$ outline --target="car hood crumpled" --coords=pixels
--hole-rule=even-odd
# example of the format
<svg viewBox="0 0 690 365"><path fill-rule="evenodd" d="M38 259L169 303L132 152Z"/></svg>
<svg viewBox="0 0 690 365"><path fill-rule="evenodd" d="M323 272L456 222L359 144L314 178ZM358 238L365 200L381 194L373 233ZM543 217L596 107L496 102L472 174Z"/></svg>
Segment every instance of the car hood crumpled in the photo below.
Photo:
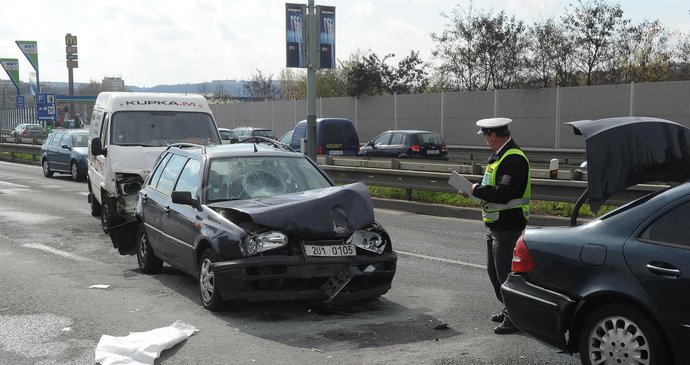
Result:
<svg viewBox="0 0 690 365"><path fill-rule="evenodd" d="M593 212L597 212L600 207L609 197L633 185L652 182L683 182L690 178L690 129L677 123L662 119L643 117L616 117L597 120L584 120L564 123L573 126L575 135L582 135L586 140L586 152L588 181L589 203Z"/></svg>
<svg viewBox="0 0 690 365"><path fill-rule="evenodd" d="M363 228L374 221L374 213L370 194L365 184L361 183L354 183L346 185L313 190L302 192L248 200L219 202L208 205L212 208L232 210L244 213L250 216L254 223L278 230L290 235L294 235L303 239L322 239L345 238L351 236L355 230Z"/></svg>

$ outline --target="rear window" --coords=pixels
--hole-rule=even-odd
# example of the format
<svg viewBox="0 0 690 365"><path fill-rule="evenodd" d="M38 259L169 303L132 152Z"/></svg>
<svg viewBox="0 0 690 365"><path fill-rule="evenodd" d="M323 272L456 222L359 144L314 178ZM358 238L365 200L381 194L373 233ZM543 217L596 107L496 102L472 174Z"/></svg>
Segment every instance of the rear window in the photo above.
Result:
<svg viewBox="0 0 690 365"><path fill-rule="evenodd" d="M355 130L351 125L342 123L329 123L323 126L324 144L357 144L359 143L357 134Z"/></svg>
<svg viewBox="0 0 690 365"><path fill-rule="evenodd" d="M27 129L36 130L43 130L43 129L40 125L34 124L30 125L27 125Z"/></svg>
<svg viewBox="0 0 690 365"><path fill-rule="evenodd" d="M436 133L422 133L416 135L417 143L422 144L443 144L443 141L440 135Z"/></svg>
<svg viewBox="0 0 690 365"><path fill-rule="evenodd" d="M252 135L257 136L269 137L273 137L273 133L272 130L254 130L252 133Z"/></svg>

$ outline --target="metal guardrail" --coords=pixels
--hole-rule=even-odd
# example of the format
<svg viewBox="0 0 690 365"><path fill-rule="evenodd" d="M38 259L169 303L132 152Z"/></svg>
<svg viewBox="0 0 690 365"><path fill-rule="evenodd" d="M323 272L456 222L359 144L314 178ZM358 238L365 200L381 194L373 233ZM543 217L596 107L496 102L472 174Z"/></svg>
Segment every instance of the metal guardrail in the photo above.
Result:
<svg viewBox="0 0 690 365"><path fill-rule="evenodd" d="M466 164L453 162L357 157L345 157L317 156L318 164L338 183L364 182L368 185L401 188L407 190L409 199L413 190L444 192L453 193L457 191L447 183L453 169L473 182L478 182L482 177L483 167L477 163ZM558 170L558 179L549 179L549 170L532 169L532 199L536 200L575 203L587 186L587 182L575 179L576 168ZM606 204L620 205L652 192L667 187L663 185L639 184L619 193L609 199ZM18 154L31 154L35 162L40 159L40 145L34 145L14 143L6 143L7 138L0 137L0 152L10 153L12 159ZM582 176L586 179L586 171Z"/></svg>
<svg viewBox="0 0 690 365"><path fill-rule="evenodd" d="M559 160L560 164L568 166L578 166L586 160L586 153L584 149L566 149L538 148L524 147L522 148L532 164L547 164L554 158ZM487 146L448 146L450 161L480 161L485 162L491 151Z"/></svg>

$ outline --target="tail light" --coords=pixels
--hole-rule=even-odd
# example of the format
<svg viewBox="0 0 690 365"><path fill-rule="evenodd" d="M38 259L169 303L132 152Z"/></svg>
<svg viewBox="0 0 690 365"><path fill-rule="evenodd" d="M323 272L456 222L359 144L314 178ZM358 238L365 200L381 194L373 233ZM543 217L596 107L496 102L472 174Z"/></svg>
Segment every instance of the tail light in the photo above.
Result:
<svg viewBox="0 0 690 365"><path fill-rule="evenodd" d="M27 135L29 133L28 130L23 130L21 134L23 135Z"/></svg>
<svg viewBox="0 0 690 365"><path fill-rule="evenodd" d="M518 240L514 249L511 270L517 273L526 273L532 270L534 265L531 256L527 247L524 241L524 233Z"/></svg>
<svg viewBox="0 0 690 365"><path fill-rule="evenodd" d="M446 144L443 144L441 150L441 151L446 152L448 152L448 149Z"/></svg>
<svg viewBox="0 0 690 365"><path fill-rule="evenodd" d="M420 152L421 150L420 146L415 144L415 145L410 146L410 149L414 152Z"/></svg>
<svg viewBox="0 0 690 365"><path fill-rule="evenodd" d="M319 155L323 155L324 153L324 149L322 145L320 145L316 147L316 154Z"/></svg>

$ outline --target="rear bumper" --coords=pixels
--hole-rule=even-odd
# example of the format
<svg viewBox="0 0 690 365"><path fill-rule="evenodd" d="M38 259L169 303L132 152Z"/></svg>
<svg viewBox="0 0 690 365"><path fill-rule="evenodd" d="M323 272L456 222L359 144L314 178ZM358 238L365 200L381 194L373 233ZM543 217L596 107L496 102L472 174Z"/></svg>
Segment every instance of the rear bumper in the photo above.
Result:
<svg viewBox="0 0 690 365"><path fill-rule="evenodd" d="M317 258L298 256L271 256L253 257L214 263L212 267L216 280L216 285L224 299L240 299L253 301L274 300L308 300L325 301L329 299L328 293L321 288L340 271L346 271L352 279L332 298L331 303L340 304L384 295L390 288L396 270L397 256L394 252L380 255L328 258Z"/></svg>
<svg viewBox="0 0 690 365"><path fill-rule="evenodd" d="M526 281L522 275L511 273L500 289L511 320L520 330L548 344L569 352L568 341L566 337L566 332L569 328L576 303L574 299L562 294L536 286Z"/></svg>

